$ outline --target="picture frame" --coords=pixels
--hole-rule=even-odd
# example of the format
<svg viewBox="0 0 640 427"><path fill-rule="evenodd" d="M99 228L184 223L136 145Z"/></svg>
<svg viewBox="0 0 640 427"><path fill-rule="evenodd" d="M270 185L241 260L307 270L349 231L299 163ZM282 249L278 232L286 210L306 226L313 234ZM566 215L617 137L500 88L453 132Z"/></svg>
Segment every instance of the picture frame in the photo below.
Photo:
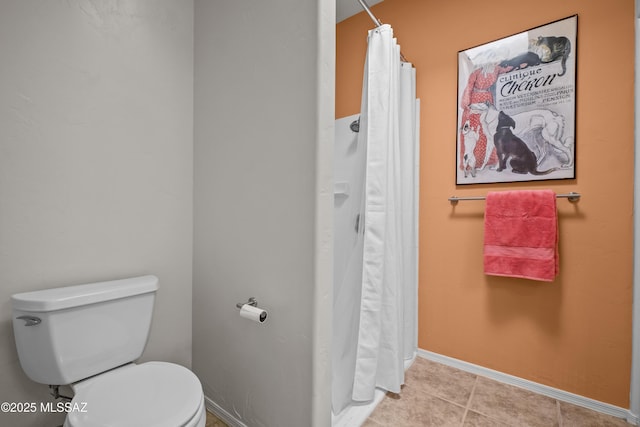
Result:
<svg viewBox="0 0 640 427"><path fill-rule="evenodd" d="M523 32L458 52L458 101L456 141L456 185L566 179L576 178L575 151L577 14Z"/></svg>

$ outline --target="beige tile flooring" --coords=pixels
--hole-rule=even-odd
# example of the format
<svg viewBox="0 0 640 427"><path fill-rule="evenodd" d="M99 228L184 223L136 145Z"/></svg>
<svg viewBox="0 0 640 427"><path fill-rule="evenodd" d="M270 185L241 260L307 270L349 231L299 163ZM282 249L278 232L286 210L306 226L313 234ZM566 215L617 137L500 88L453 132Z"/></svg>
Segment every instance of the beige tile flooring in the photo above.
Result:
<svg viewBox="0 0 640 427"><path fill-rule="evenodd" d="M400 394L388 393L362 427L446 427L450 426L479 427L627 427L631 426L623 420L560 401L554 399L418 357L406 373L405 383ZM207 412L206 427L228 427L224 422Z"/></svg>
<svg viewBox="0 0 640 427"><path fill-rule="evenodd" d="M205 427L228 427L226 423L225 423L219 419L214 415L208 411L207 410L207 415Z"/></svg>
<svg viewBox="0 0 640 427"><path fill-rule="evenodd" d="M600 427L631 426L623 420L560 401L522 389L482 377L418 357L406 373L404 385L400 394L388 393L362 427L379 427L383 426L406 427L486 426L499 427L533 426L550 427Z"/></svg>

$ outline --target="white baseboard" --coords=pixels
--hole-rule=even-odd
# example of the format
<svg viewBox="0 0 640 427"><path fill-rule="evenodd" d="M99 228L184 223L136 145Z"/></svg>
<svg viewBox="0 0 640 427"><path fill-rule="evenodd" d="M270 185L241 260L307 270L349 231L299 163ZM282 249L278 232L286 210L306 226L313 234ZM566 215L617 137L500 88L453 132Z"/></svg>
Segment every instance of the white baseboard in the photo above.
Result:
<svg viewBox="0 0 640 427"><path fill-rule="evenodd" d="M565 391L497 371L467 362L418 348L418 356L422 358L446 365L468 372L528 390L543 395L612 416L624 419L633 425L640 425L640 420L637 414L633 414L630 410Z"/></svg>
<svg viewBox="0 0 640 427"><path fill-rule="evenodd" d="M207 409L215 415L221 420L225 422L229 427L247 427L247 426L225 410L215 402L206 396L205 397L205 405Z"/></svg>

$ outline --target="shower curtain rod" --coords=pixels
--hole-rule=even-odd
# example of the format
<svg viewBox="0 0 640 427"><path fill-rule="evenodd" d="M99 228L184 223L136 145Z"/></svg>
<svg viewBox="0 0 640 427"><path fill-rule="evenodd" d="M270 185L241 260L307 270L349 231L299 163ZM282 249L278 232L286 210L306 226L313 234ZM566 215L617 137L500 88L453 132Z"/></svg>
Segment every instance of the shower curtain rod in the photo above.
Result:
<svg viewBox="0 0 640 427"><path fill-rule="evenodd" d="M366 13L367 13L373 22L375 23L376 27L379 27L383 25L382 21L381 21L374 15L369 6L365 1L366 0L357 0ZM411 62L407 60L402 53L401 51L400 54L400 58L402 62L410 63L408 62Z"/></svg>
<svg viewBox="0 0 640 427"><path fill-rule="evenodd" d="M381 21L377 18L375 16L372 12L368 4L363 0L358 0L362 8L366 11L369 16L373 21L377 27L383 25Z"/></svg>

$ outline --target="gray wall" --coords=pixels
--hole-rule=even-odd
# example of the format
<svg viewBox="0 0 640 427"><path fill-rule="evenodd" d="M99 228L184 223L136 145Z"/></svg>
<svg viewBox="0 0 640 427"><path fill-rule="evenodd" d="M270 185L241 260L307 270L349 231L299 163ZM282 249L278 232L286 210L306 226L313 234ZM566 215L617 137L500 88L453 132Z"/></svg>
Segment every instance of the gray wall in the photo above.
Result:
<svg viewBox="0 0 640 427"><path fill-rule="evenodd" d="M334 46L335 4L331 1L280 0L275 2L195 0L195 190L193 368L203 382L205 393L218 408L249 426L284 427L330 425L327 372L331 273L331 147L333 143ZM260 305L269 311L268 321L262 325L240 318L235 304L256 296Z"/></svg>
<svg viewBox="0 0 640 427"><path fill-rule="evenodd" d="M160 359L191 366L193 132L193 1L157 0L118 1L62 0L3 0L0 6L0 224L0 401L27 402L49 401L47 386L32 383L22 372L16 354L11 323L10 295L17 292L151 273L161 278L153 328L143 359ZM62 417L49 414L0 414L0 426L54 426Z"/></svg>

